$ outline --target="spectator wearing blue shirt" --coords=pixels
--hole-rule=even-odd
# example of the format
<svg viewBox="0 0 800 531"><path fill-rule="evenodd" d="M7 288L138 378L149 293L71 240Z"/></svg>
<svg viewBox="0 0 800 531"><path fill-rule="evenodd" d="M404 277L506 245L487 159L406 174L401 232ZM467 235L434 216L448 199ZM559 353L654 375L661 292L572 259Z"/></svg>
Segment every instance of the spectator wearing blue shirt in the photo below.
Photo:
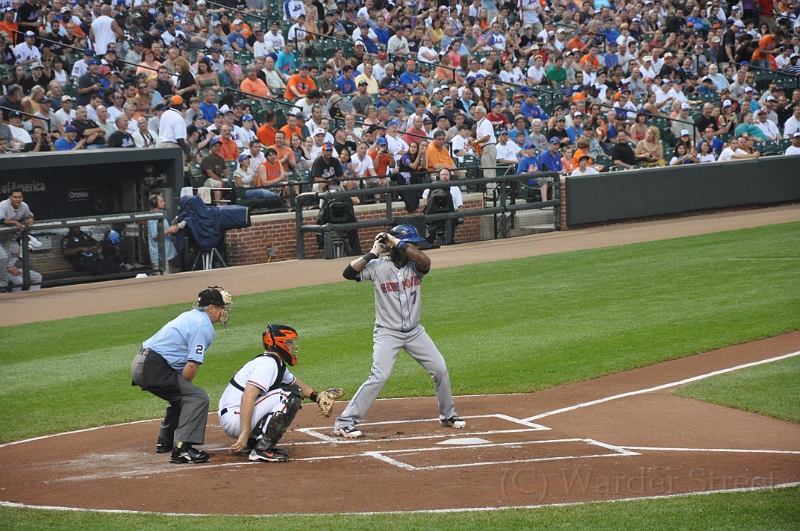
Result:
<svg viewBox="0 0 800 531"><path fill-rule="evenodd" d="M578 137L583 135L583 127L582 125L583 115L580 111L576 111L573 115L572 121L572 125L566 129L567 134L570 140L570 144L575 144Z"/></svg>
<svg viewBox="0 0 800 531"><path fill-rule="evenodd" d="M603 29L599 33L604 36L605 40L612 42L616 42L617 39L621 34L619 30L613 26L613 21L610 17L604 21Z"/></svg>
<svg viewBox="0 0 800 531"><path fill-rule="evenodd" d="M606 68L610 70L611 69L619 64L618 47L616 40L606 42L606 53L603 54L602 58Z"/></svg>
<svg viewBox="0 0 800 531"><path fill-rule="evenodd" d="M76 141L77 135L77 128L69 124L65 129L65 137L58 139L54 144L55 151L68 151L82 148L85 144L86 138L82 138L78 141Z"/></svg>
<svg viewBox="0 0 800 531"><path fill-rule="evenodd" d="M294 43L290 41L285 43L284 49L279 53L275 65L275 69L285 74L288 74L295 71L296 67L296 61L293 53Z"/></svg>
<svg viewBox="0 0 800 531"><path fill-rule="evenodd" d="M343 95L348 95L354 93L356 90L356 84L354 78L352 77L353 67L347 63L343 68L341 76L335 81L335 85L340 89Z"/></svg>
<svg viewBox="0 0 800 531"><path fill-rule="evenodd" d="M230 294L221 288L213 287L198 293L195 309L183 313L168 323L154 335L142 343L142 347L131 364L131 377L134 384L168 402L164 419L159 430L156 448L157 453L171 452L171 464L208 462L209 454L192 446L204 443L209 406L209 398L205 390L192 383L208 349L215 336L214 323L222 322L224 327L228 320L228 305L232 302Z"/></svg>
<svg viewBox="0 0 800 531"><path fill-rule="evenodd" d="M563 169L561 157L559 150L561 139L556 136L552 136L548 142L548 150L543 152L539 156L539 171L544 172L554 172L563 173ZM547 201L548 184L553 180L552 177L537 177L536 182L540 188L542 201Z"/></svg>
<svg viewBox="0 0 800 531"><path fill-rule="evenodd" d="M550 119L547 114L538 104L538 96L530 90L526 95L526 98L521 107L521 112L530 123L534 119L538 118L544 122Z"/></svg>
<svg viewBox="0 0 800 531"><path fill-rule="evenodd" d="M215 117L218 111L218 107L215 103L216 93L213 88L206 88L203 94L204 99L201 103L199 109L208 124L213 123Z"/></svg>
<svg viewBox="0 0 800 531"><path fill-rule="evenodd" d="M416 61L412 60L408 60L406 63L406 71L400 76L399 80L401 84L405 86L408 90L412 90L415 84L421 81L421 77L416 72Z"/></svg>
<svg viewBox="0 0 800 531"><path fill-rule="evenodd" d="M527 141L523 146L523 155L519 160L517 168L517 174L534 173L538 171L539 167L539 161L535 154L535 147L532 141ZM535 178L532 177L528 179L528 186L534 186L535 182Z"/></svg>
<svg viewBox="0 0 800 531"><path fill-rule="evenodd" d="M377 35L378 41L381 44L385 46L387 45L390 38L390 35L385 23L385 18L382 14L377 17L377 24L375 28L373 28L374 33Z"/></svg>
<svg viewBox="0 0 800 531"><path fill-rule="evenodd" d="M616 139L618 131L625 131L626 121L624 112L615 112L615 121L608 126L606 136L609 142L610 142Z"/></svg>
<svg viewBox="0 0 800 531"><path fill-rule="evenodd" d="M233 21L233 28L228 37L228 41L231 46L235 51L239 51L246 50L247 40L241 33L243 25L242 21L238 19Z"/></svg>
<svg viewBox="0 0 800 531"><path fill-rule="evenodd" d="M377 54L378 52L377 44L369 37L369 33L371 29L370 25L367 23L362 23L360 26L360 35L356 36L354 40L358 43L359 42L363 43L366 52L373 54Z"/></svg>

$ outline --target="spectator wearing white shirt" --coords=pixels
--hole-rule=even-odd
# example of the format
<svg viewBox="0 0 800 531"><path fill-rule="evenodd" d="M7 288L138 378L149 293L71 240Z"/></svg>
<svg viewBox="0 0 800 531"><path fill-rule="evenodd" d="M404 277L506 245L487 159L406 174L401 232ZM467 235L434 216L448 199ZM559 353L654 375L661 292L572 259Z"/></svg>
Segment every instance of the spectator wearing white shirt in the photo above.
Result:
<svg viewBox="0 0 800 531"><path fill-rule="evenodd" d="M31 63L41 61L41 55L38 49L35 45L36 34L32 31L26 31L24 35L24 41L15 47L13 53L16 59L16 63L25 65Z"/></svg>
<svg viewBox="0 0 800 531"><path fill-rule="evenodd" d="M800 131L800 104L795 104L793 111L793 115L789 118L787 120L784 125L784 136L787 138L793 138L794 133Z"/></svg>
<svg viewBox="0 0 800 531"><path fill-rule="evenodd" d="M253 45L253 51L254 57L263 57L270 53L274 51L274 49L271 43L265 39L265 35L262 29L257 29L255 33L256 40Z"/></svg>
<svg viewBox="0 0 800 531"><path fill-rule="evenodd" d="M451 141L452 153L458 162L463 162L465 155L474 155L474 149L469 140L469 135L471 128L466 124L462 124L459 128L457 136L456 134Z"/></svg>
<svg viewBox="0 0 800 531"><path fill-rule="evenodd" d="M599 172L591 166L587 166L590 159L589 155L582 155L579 160L579 164L577 168L572 171L571 176L580 176L598 174Z"/></svg>
<svg viewBox="0 0 800 531"><path fill-rule="evenodd" d="M385 137L387 141L387 149L393 156L396 162L405 154L408 152L409 146L398 133L398 125L397 120L394 120L388 123Z"/></svg>
<svg viewBox="0 0 800 531"><path fill-rule="evenodd" d="M658 71L654 68L652 56L648 56L643 57L639 68L641 76L645 78L655 79L658 73Z"/></svg>
<svg viewBox="0 0 800 531"><path fill-rule="evenodd" d="M518 156L520 149L514 142L509 142L509 131L504 129L499 132L498 141L496 148L496 161L498 165L500 164L517 165L519 161Z"/></svg>
<svg viewBox="0 0 800 531"><path fill-rule="evenodd" d="M744 139L734 137L730 139L729 143L722 151L717 160L720 161L736 160L743 159L759 158L760 154L759 151L749 155L746 151L739 148L739 143L744 141Z"/></svg>
<svg viewBox="0 0 800 531"><path fill-rule="evenodd" d="M673 78L671 81L671 88L667 95L672 98L672 101L679 101L683 104L684 103L688 103L688 99L682 90L680 78Z"/></svg>
<svg viewBox="0 0 800 531"><path fill-rule="evenodd" d="M797 131L792 134L792 145L788 147L784 154L787 155L800 155L800 131Z"/></svg>
<svg viewBox="0 0 800 531"><path fill-rule="evenodd" d="M283 50L285 46L285 41L283 36L280 31L280 24L275 21L271 23L270 31L264 36L264 40L270 44L274 50Z"/></svg>
<svg viewBox="0 0 800 531"><path fill-rule="evenodd" d="M753 124L760 129L767 138L768 140L772 141L781 140L782 137L776 124L767 118L768 110L762 107L758 112L758 119Z"/></svg>

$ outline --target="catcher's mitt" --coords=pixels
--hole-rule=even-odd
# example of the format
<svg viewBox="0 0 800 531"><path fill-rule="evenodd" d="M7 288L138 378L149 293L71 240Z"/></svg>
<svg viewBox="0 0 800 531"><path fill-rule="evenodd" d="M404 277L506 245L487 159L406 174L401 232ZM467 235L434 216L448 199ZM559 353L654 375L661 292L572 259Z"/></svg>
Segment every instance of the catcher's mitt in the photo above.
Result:
<svg viewBox="0 0 800 531"><path fill-rule="evenodd" d="M316 401L322 413L326 417L330 417L332 413L332 409L336 400L344 397L344 391L340 388L328 388L326 391L319 393Z"/></svg>

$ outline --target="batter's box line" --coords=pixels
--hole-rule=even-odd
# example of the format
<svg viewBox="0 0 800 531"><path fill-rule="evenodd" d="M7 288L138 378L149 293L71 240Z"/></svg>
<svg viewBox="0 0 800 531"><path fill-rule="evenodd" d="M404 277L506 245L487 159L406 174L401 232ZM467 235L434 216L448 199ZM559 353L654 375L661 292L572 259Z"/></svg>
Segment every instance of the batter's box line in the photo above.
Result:
<svg viewBox="0 0 800 531"><path fill-rule="evenodd" d="M462 437L466 435L488 435L551 430L551 428L525 420L519 419L503 414L487 414L462 417L464 419L497 418L527 427L523 429L505 430L471 431L460 429L430 435L426 435L381 439L381 441L408 440L420 440L447 437ZM333 429L329 427L311 427L309 428L299 428L295 430L319 439L321 441L293 443L297 445L309 444L334 443L338 444L347 443L355 443L376 442L370 438L349 439L324 434L319 431ZM392 420L363 423L359 424L359 427L410 423L433 422L439 423L439 418L433 419Z"/></svg>
<svg viewBox="0 0 800 531"><path fill-rule="evenodd" d="M435 447L415 449L404 449L366 452L362 455L369 456L402 469L413 471L423 471L493 465L513 464L578 459L583 459L607 457L633 456L642 455L628 449L590 439L575 438L557 439L548 440L485 444L461 446L456 448L452 447L445 448L441 447ZM507 460L441 465L418 467L388 456L387 454L404 454L437 451L473 449L492 447L512 447L528 444L563 443L582 442L607 449L615 452L610 454L594 454L577 456L565 456Z"/></svg>

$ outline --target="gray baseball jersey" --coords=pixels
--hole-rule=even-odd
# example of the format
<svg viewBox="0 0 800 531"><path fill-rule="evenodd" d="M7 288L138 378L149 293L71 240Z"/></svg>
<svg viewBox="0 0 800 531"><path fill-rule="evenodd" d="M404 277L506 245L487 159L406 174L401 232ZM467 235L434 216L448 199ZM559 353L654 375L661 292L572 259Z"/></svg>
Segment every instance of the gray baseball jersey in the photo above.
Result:
<svg viewBox="0 0 800 531"><path fill-rule="evenodd" d="M3 220L14 220L23 223L28 219L32 218L33 214L27 204L23 201L16 210L12 207L10 199L0 201L0 223ZM10 232L0 236L0 242L5 242L17 237L18 233L15 232Z"/></svg>
<svg viewBox="0 0 800 531"><path fill-rule="evenodd" d="M360 274L361 280L372 280L375 292L376 326L399 331L409 331L419 325L421 309L421 296L420 291L421 281L425 274L418 271L415 264L410 259L404 267L397 267L389 256L368 262Z"/></svg>

